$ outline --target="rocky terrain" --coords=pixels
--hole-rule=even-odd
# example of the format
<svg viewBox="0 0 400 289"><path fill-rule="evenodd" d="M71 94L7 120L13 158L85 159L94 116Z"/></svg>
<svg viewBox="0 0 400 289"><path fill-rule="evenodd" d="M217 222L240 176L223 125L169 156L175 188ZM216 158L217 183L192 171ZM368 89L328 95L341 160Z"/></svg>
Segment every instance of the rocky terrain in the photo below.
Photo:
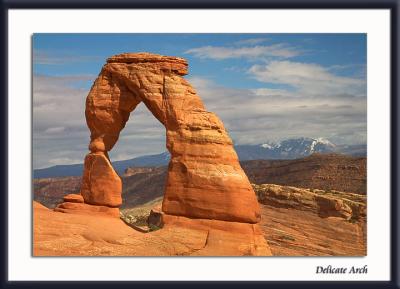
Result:
<svg viewBox="0 0 400 289"><path fill-rule="evenodd" d="M253 185L260 203L262 216L261 223L261 228L274 256L366 256L366 196L336 191L311 190L271 184ZM122 218L136 226L144 229L147 225L147 219L153 208L161 205L162 198L157 198L152 202L130 209L121 209Z"/></svg>
<svg viewBox="0 0 400 289"><path fill-rule="evenodd" d="M366 223L349 221L339 217L334 217L322 218L312 212L306 211L266 205L261 205L262 216L261 223L261 228L274 256L364 256L367 254L366 231Z"/></svg>
<svg viewBox="0 0 400 289"><path fill-rule="evenodd" d="M143 233L132 228L118 218L102 215L61 213L50 210L39 203L33 202L34 223L33 246L33 256L40 256L232 256L255 255L270 255L271 253L261 233L256 227L241 223L217 221L209 222L202 220L192 220L182 217L175 220L171 220L160 230L153 231L149 233Z"/></svg>
<svg viewBox="0 0 400 289"><path fill-rule="evenodd" d="M123 181L123 190L122 194L123 202L122 208L130 208L139 205L141 205L154 200L155 198L162 197L164 190L166 181L167 173L166 167L158 167L154 168L128 168L122 179Z"/></svg>
<svg viewBox="0 0 400 289"><path fill-rule="evenodd" d="M126 174L122 175L123 188L122 197L123 201L122 208L128 208L139 205L142 205L158 197L162 197L166 178L166 167L156 167L150 168L146 167L142 168L130 168L126 170ZM55 178L34 179L33 183L34 191L34 200L39 202L49 208L54 208L58 204L62 202L64 196L72 193L79 193L81 185L82 179L81 177L59 177Z"/></svg>
<svg viewBox="0 0 400 289"><path fill-rule="evenodd" d="M313 190L269 184L253 185L260 203L262 217L260 225L264 237L267 241L273 255L279 256L366 256L366 196L336 191ZM99 226L98 220L89 216L82 218L67 214L57 214L36 203L35 216L47 234L38 234L35 241L38 245L35 249L39 255L65 254L80 255L84 249L92 255L184 255L199 254L204 246L205 235L200 231L180 227L168 229L165 235L161 236L159 228L148 228L147 219L152 209L161 205L162 198L158 197L147 203L136 207L121 209L122 221L109 218ZM60 230L63 222L70 222L66 229ZM60 242L69 244L60 252ZM174 242L169 241L172 237Z"/></svg>
<svg viewBox="0 0 400 289"><path fill-rule="evenodd" d="M252 184L260 203L261 213L261 229L274 255L291 256L302 256L343 255L360 256L366 254L366 195L349 193L336 190L304 189L290 186L283 186L271 184ZM122 217L125 221L145 231L149 231L147 220L151 210L161 204L163 187L166 175L165 168L133 168L126 171L126 176L123 177L123 194L124 204L121 208ZM68 193L79 192L80 177L68 178L42 179L35 180L35 198L40 202L44 202L52 207L61 202L63 196ZM125 250L122 245L119 250Z"/></svg>
<svg viewBox="0 0 400 289"><path fill-rule="evenodd" d="M335 190L360 194L366 194L367 183L366 164L366 157L353 157L337 154L315 154L301 159L291 160L257 160L244 162L240 163L252 183L261 184L268 183L292 186L303 188L309 188L327 190Z"/></svg>
<svg viewBox="0 0 400 289"><path fill-rule="evenodd" d="M311 190L268 184L253 185L262 206L262 229L274 255L299 256L362 256L366 255L366 196L336 191Z"/></svg>
<svg viewBox="0 0 400 289"><path fill-rule="evenodd" d="M252 184L257 195L259 202L263 204L275 207L293 209L304 211L311 212L323 218L332 217L338 217L355 222L366 219L366 196L362 195L329 190L329 191L314 189L302 189L294 187L271 184L264 184L260 185Z"/></svg>
<svg viewBox="0 0 400 289"><path fill-rule="evenodd" d="M65 195L74 193L78 194L80 192L81 182L81 177L61 177L57 178L51 178L33 179L33 195L34 200L40 203L49 208L53 208L62 201Z"/></svg>
<svg viewBox="0 0 400 289"><path fill-rule="evenodd" d="M299 160L288 161L284 167L290 166L290 161L299 167L308 168L315 166L316 157L320 166L329 168L332 164L345 161L345 165L335 165L336 174L339 178L332 188L324 183L322 178L319 183L321 188L327 189L310 188L304 189L297 187L272 184L252 184L260 203L261 215L260 227L269 245L273 255L288 256L361 256L366 254L366 196L364 192L356 193L343 192L335 189L341 186L341 179L347 174L336 172L341 169L346 170L346 163L365 164L365 158L345 158L339 155L333 163L332 156L323 156L319 155ZM151 210L161 204L166 175L166 167L128 168L123 177L123 205L120 211L125 224L117 223L112 226L122 227L127 232L134 230L133 234L149 231L147 220ZM79 193L81 177L66 177L62 178L38 179L34 180L35 199L49 207L53 208L62 201L63 196L69 193ZM103 250L109 250L110 254L138 254L138 250L143 254L151 254L151 251L127 249L122 245L110 250L111 245L107 243L95 242L92 249L97 254L102 254ZM266 171L269 166L260 166L260 173L255 174L255 164L266 162L251 161L242 163L251 180L258 180L262 181L261 172ZM273 180L285 179L284 170L280 165L281 161L270 161L268 172L271 177L264 179ZM292 178L305 184L312 183L316 170L304 170L292 171ZM191 250L175 252L176 248L159 242L159 246L170 249L159 254L186 254ZM49 211L42 211L38 214L44 218ZM83 236L80 242L89 243ZM295 178L295 174L300 174L303 178ZM125 227L132 225L135 229ZM59 223L63 220L60 215ZM50 253L42 248L45 252Z"/></svg>
<svg viewBox="0 0 400 289"><path fill-rule="evenodd" d="M60 179L58 189L52 180L38 180L33 184L38 188L35 197L45 199L54 204L55 199L66 193L54 209L50 210L34 202L33 255L38 256L117 256L144 255L149 256L172 255L227 256L260 256L305 254L310 255L362 255L365 242L363 225L366 215L365 199L358 195L332 191L333 183L346 187L347 192L363 191L363 187L354 182L356 176L362 180L362 171L349 160L333 155L323 164L318 156L290 165L275 164L275 173L269 177L283 176L290 177L304 186L302 179L308 174L318 188L312 186L309 190L266 184L264 177L270 171L263 163L260 170L245 172L240 164L231 139L217 115L207 110L195 90L183 76L188 73L188 62L182 58L146 53L125 53L109 57L94 82L86 99L85 114L90 134L89 152L85 156L79 194L76 193L78 179ZM120 131L124 128L130 114L141 101L166 128L166 146L170 154L168 168L127 168L123 181L113 166L108 155L118 140ZM336 237L327 227L333 223L349 236ZM302 145L316 152L320 144L314 141L303 140ZM316 224L318 220L328 220L323 228ZM280 209L275 215L268 207ZM148 218L144 221L145 213L151 206ZM294 217L302 217L302 222L296 222ZM279 247L272 250L269 243ZM328 191L320 183L328 184ZM253 180L257 185L252 185L249 180ZM282 152L290 153L285 147ZM55 188L54 196L49 196ZM282 149L282 144L275 148ZM291 180L279 177L285 181Z"/></svg>

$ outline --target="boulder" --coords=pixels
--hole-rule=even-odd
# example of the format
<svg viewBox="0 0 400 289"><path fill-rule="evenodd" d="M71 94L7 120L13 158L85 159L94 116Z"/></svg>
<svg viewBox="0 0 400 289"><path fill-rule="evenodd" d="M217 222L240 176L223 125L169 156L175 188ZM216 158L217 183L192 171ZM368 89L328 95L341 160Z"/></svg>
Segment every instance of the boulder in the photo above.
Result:
<svg viewBox="0 0 400 289"><path fill-rule="evenodd" d="M154 206L151 210L147 220L148 226L151 227L153 226L158 228L162 228L164 224L163 223L163 213L160 205Z"/></svg>
<svg viewBox="0 0 400 289"><path fill-rule="evenodd" d="M110 162L103 152L98 152L94 153L91 153L86 156L84 163L84 173L82 181L81 192L80 192L86 204L114 207L119 207L122 203L122 199L121 195L122 191L122 182L120 178L113 168Z"/></svg>

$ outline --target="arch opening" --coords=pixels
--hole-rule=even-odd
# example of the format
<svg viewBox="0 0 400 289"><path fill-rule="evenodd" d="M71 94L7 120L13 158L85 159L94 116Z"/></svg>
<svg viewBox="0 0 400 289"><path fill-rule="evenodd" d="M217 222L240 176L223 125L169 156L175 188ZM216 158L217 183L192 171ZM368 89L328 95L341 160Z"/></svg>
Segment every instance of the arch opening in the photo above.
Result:
<svg viewBox="0 0 400 289"><path fill-rule="evenodd" d="M109 153L110 158L113 162L123 160L124 166L123 170L120 164L113 163L115 169L122 178L122 204L120 208L124 214L128 214L129 209L147 204L161 201L165 190L166 178L166 164L151 163L151 158L149 158L150 162L135 161L128 165L126 160L141 156L156 155L166 151L166 133L165 128L151 113L143 103L140 103L131 114L125 127L121 132L118 140L114 147Z"/></svg>

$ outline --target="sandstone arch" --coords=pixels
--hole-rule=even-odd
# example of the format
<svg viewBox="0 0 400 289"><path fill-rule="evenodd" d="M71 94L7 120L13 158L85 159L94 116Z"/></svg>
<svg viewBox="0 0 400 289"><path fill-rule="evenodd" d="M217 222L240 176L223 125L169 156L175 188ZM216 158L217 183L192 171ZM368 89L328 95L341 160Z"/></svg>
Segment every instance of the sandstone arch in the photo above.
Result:
<svg viewBox="0 0 400 289"><path fill-rule="evenodd" d="M121 180L112 168L107 152L111 150L117 141L121 131L139 103L143 102L151 112L166 128L166 136L167 148L171 154L162 210L166 215L181 216L196 219L208 219L249 223L254 224L260 220L259 206L254 192L245 174L240 166L236 152L221 120L214 114L206 110L201 100L192 87L182 76L186 74L188 66L186 60L176 57L170 57L146 53L122 54L109 58L94 83L87 97L85 115L91 134L89 148L91 152L86 156L81 193L86 204L115 208L121 205Z"/></svg>

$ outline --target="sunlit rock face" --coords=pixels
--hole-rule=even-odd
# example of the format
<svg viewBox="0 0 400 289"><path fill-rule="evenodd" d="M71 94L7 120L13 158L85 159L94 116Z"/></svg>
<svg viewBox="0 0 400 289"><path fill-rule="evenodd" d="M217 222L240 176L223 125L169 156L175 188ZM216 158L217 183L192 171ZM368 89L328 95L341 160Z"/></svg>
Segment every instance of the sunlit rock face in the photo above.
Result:
<svg viewBox="0 0 400 289"><path fill-rule="evenodd" d="M121 206L121 181L111 166L107 152L112 149L131 114L139 103L143 102L151 112L166 127L166 136L167 148L171 154L162 210L167 214L192 218L211 219L251 223L257 223L260 219L259 207L253 190L245 174L240 166L230 138L226 131L222 122L214 113L208 112L194 89L182 76L187 74L188 65L185 59L174 57L170 57L146 53L128 53L114 56L108 59L94 83L86 100L86 120L91 133L90 152L85 159L85 165L81 195L87 204L115 207Z"/></svg>

